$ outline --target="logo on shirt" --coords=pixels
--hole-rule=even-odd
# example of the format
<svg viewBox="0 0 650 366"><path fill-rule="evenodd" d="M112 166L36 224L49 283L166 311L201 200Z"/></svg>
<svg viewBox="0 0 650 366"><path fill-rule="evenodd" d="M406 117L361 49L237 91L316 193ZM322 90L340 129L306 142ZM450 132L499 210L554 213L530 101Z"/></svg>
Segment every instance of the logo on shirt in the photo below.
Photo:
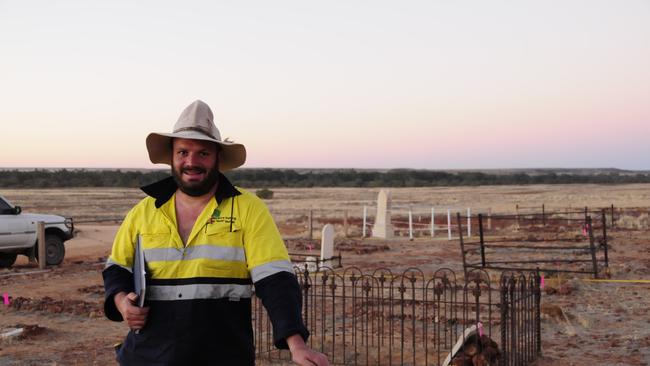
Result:
<svg viewBox="0 0 650 366"><path fill-rule="evenodd" d="M221 223L233 223L236 221L236 217L225 216L221 216L221 214L220 210L216 209L215 209L212 214L208 221L208 224Z"/></svg>

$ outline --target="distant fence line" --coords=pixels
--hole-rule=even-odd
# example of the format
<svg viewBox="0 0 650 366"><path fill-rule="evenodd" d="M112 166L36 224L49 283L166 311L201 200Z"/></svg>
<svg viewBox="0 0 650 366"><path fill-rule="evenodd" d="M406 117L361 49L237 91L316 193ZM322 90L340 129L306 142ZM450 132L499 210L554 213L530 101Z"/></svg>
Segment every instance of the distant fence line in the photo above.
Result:
<svg viewBox="0 0 650 366"><path fill-rule="evenodd" d="M482 215L484 219L484 230L492 230L492 216L497 215L502 218L508 216L502 212L493 212L492 208L450 207L441 207L427 206L423 204L414 205L396 205L390 211L396 234L400 236L407 236L411 239L418 237L427 236L432 238L439 237L440 232L449 240L457 240L459 237L456 212L462 213L461 218L464 222L463 233L467 237L472 237L478 231L478 214ZM314 231L318 229L317 224L323 225L329 223L339 226L339 233L346 237L370 237L375 215L371 212L377 209L372 205L368 204L356 209L316 209L291 211L290 215L297 215L305 222L306 238L313 239ZM617 228L618 218L625 216L637 216L641 214L650 214L650 208L626 208L616 207L612 204L606 207L590 208L567 207L563 208L558 207L550 208L544 204L535 206L525 206L517 204L513 208L515 213L509 215L515 218L529 216L537 217L543 222L554 215L564 215L570 218L584 217L585 213L600 214L604 209L611 228ZM108 223L113 222L120 223L124 217L102 217L82 216L75 219L75 223ZM294 221L296 218L276 217L276 222L280 223ZM276 211L272 209L270 213L278 215L288 213Z"/></svg>
<svg viewBox="0 0 650 366"><path fill-rule="evenodd" d="M456 240L460 237L456 213L462 212L461 218L464 222L463 229L463 234L470 238L478 229L478 215L482 215L484 219L484 230L492 230L492 220L493 214L503 218L509 215L500 213L493 213L492 208L479 208L437 207L420 205L395 205L387 211L391 216L391 221L398 236L407 236L412 239L417 236L437 237L438 233L443 232L449 241ZM314 209L308 210L305 216L308 238L313 240L314 221L324 223L334 223L341 226L343 237L359 236L363 238L371 235L375 215L371 213L377 209L374 205L363 205L360 213L358 209ZM615 208L613 204L607 207L589 208L580 209L575 207L560 208L556 207L549 211L545 204L538 206L523 206L516 204L514 208L516 213L510 215L515 218L518 226L519 217L533 216L538 217L544 222L546 218L559 214L566 215L571 218L589 214L600 214L604 209L612 228L616 227L617 218L626 213L624 208ZM349 212L359 212L360 216L352 216ZM355 234L350 233L353 228L358 229ZM645 210L650 212L650 208Z"/></svg>

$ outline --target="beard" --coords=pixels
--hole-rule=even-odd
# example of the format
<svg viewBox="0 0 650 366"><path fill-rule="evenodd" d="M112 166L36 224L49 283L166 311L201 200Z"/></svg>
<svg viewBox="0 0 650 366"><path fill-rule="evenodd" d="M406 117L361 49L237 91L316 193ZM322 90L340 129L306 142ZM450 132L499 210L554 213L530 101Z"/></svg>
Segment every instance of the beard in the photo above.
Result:
<svg viewBox="0 0 650 366"><path fill-rule="evenodd" d="M172 167L172 175L174 180L181 191L190 196L196 197L204 195L210 192L211 189L217 184L219 177L219 170L215 167L208 170L200 167L187 166L179 169ZM186 182L182 180L182 173L189 170L198 171L202 173L207 173L203 180L194 182Z"/></svg>

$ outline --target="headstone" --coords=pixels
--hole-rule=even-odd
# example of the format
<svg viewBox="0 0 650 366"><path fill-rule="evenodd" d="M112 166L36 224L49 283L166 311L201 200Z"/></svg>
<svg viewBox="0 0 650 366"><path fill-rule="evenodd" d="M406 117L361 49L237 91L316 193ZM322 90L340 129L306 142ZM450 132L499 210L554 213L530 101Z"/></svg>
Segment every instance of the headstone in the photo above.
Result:
<svg viewBox="0 0 650 366"><path fill-rule="evenodd" d="M390 191L381 189L378 195L377 204L377 212L372 232L373 237L386 238L392 238L394 235L394 230L391 221L390 208L391 198Z"/></svg>
<svg viewBox="0 0 650 366"><path fill-rule="evenodd" d="M334 238L335 234L333 226L330 224L325 224L322 231L321 242L321 252L320 263L319 267L323 267L323 266L332 268L332 259L334 251Z"/></svg>

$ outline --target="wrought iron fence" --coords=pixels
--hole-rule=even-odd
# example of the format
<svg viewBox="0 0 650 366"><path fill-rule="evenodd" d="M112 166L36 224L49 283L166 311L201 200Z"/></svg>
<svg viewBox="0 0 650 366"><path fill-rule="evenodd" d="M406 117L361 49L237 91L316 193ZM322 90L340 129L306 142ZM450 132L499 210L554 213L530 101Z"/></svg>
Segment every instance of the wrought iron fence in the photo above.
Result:
<svg viewBox="0 0 650 366"><path fill-rule="evenodd" d="M503 365L520 365L534 360L541 352L539 313L539 277L535 272L528 275L505 273L495 289L488 274L482 270L471 270L461 281L451 269L443 268L428 276L415 267L395 276L389 269L378 269L371 273L364 273L357 268L351 267L344 270L313 272L302 269L295 269L303 292L303 318L311 334L309 341L310 346L326 354L332 364L347 365L444 365L451 360L450 353L455 350L459 355L466 354L470 357L481 352L488 337L499 342L500 358L493 349L489 356ZM257 359L287 360L291 357L288 351L274 349L271 326L260 300L253 298L253 314Z"/></svg>
<svg viewBox="0 0 650 366"><path fill-rule="evenodd" d="M482 214L478 215L479 236L477 240L469 240L462 235L462 217L457 213L457 222L460 233L460 245L464 269L482 269L557 272L592 274L595 279L608 268L608 228L611 224L611 218L608 224L606 211L602 210L592 218L592 212L586 211L570 212L556 212L520 215L496 215L489 218L490 222L486 231L485 219Z"/></svg>

